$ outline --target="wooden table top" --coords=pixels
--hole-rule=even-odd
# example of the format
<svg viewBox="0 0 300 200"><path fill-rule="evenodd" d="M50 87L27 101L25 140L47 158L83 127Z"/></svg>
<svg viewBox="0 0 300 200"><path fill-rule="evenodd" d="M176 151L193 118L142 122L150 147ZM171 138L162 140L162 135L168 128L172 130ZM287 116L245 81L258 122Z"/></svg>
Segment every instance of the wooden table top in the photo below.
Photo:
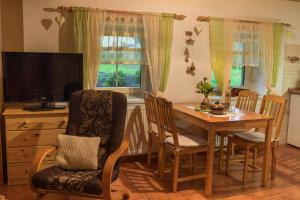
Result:
<svg viewBox="0 0 300 200"><path fill-rule="evenodd" d="M196 110L192 108L195 107L199 105L199 103L178 103L173 105L174 111L186 114L210 123L221 123L225 122L246 121L267 120L273 119L274 118L270 116L266 116L253 112L245 112L238 109L234 109L234 110L235 111L225 115L213 115L207 112L196 111Z"/></svg>

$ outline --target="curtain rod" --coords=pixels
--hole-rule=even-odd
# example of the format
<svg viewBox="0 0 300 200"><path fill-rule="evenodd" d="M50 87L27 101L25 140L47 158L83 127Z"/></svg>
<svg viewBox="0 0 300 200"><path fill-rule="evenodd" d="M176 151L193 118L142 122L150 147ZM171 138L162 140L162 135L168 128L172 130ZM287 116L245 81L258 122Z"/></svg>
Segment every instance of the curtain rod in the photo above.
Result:
<svg viewBox="0 0 300 200"><path fill-rule="evenodd" d="M208 22L210 21L210 17L206 16L198 16L197 19L197 21L202 22ZM236 21L248 23L263 23L262 21L258 21L242 20L236 20ZM288 27L291 27L291 24L281 23L279 23L277 24L281 24ZM224 20L224 18L219 18L222 19Z"/></svg>
<svg viewBox="0 0 300 200"><path fill-rule="evenodd" d="M104 9L94 8L86 8L89 9L97 11L105 10L112 13L129 14L144 15L142 14L156 15L160 13L144 12L129 11L115 10ZM58 12L60 10L65 10L71 12L73 11L73 7L58 6L57 8ZM180 15L174 14L174 19L179 20L183 20L187 17L184 15ZM168 14L170 13L165 13Z"/></svg>

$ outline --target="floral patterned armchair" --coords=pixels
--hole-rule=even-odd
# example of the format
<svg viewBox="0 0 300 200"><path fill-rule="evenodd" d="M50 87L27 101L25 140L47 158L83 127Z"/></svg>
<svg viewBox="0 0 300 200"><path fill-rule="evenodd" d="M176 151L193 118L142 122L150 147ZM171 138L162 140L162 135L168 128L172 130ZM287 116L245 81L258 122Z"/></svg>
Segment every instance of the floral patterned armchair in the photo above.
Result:
<svg viewBox="0 0 300 200"><path fill-rule="evenodd" d="M126 199L130 196L125 192L120 191L113 193L111 191L111 183L117 179L119 172L121 155L127 150L128 144L128 140L123 137L127 107L127 101L125 95L117 92L107 91L86 90L74 92L70 98L69 115L68 125L66 130L66 134L86 137L95 136L101 137L101 141L98 152L98 169L93 171L67 170L54 166L39 171L39 169L45 156L56 149L55 146L45 149L37 154L33 162L30 175L30 185L33 191L38 193L36 200L41 199L48 193L57 193L71 196L76 195L95 198L102 198L106 200L119 199Z"/></svg>

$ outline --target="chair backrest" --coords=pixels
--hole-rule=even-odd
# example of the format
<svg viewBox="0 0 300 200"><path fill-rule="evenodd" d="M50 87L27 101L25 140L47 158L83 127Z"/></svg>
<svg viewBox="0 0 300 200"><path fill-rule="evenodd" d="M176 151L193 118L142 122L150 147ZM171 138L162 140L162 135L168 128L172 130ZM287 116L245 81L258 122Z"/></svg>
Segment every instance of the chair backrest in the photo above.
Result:
<svg viewBox="0 0 300 200"><path fill-rule="evenodd" d="M144 96L144 101L146 113L146 116L148 125L148 129L149 131L153 131L153 127L152 126L153 124L158 125L158 119L157 104L157 100L155 96L150 93L145 93Z"/></svg>
<svg viewBox="0 0 300 200"><path fill-rule="evenodd" d="M245 111L251 112L255 112L258 96L258 94L256 92L248 90L242 90L241 92L240 90L238 97L236 105L236 108L238 108Z"/></svg>
<svg viewBox="0 0 300 200"><path fill-rule="evenodd" d="M98 168L102 168L106 160L107 156L119 148L122 142L125 126L127 107L127 100L125 95L121 93L109 91L89 90L83 90L81 91L76 91L71 95L69 107L69 116L66 134L70 135L87 136L85 137L97 136L101 137L101 143L99 147L98 162Z"/></svg>
<svg viewBox="0 0 300 200"><path fill-rule="evenodd" d="M168 132L172 134L173 135L174 145L179 148L178 133L176 127L174 113L172 102L167 100L164 98L158 97L157 99L157 103L159 120L159 124L161 132L161 139L164 140L165 138L166 132Z"/></svg>
<svg viewBox="0 0 300 200"><path fill-rule="evenodd" d="M286 101L287 101L284 97L275 95L265 95L263 98L263 99L260 110L260 114L274 117L273 122L273 127L274 131L273 131L275 140L276 139L279 139L281 131L280 131L282 124L284 113L286 105Z"/></svg>

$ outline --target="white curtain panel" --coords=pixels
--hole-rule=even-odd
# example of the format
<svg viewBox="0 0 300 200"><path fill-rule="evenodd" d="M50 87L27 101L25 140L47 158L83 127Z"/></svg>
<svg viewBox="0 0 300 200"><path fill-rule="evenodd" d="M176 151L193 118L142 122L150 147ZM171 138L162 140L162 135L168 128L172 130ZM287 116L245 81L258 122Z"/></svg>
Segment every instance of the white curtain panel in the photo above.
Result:
<svg viewBox="0 0 300 200"><path fill-rule="evenodd" d="M253 23L241 22L233 20L224 20L224 33L225 58L224 89L228 84L228 80L230 80L231 67L234 66L261 67L264 76L265 86L268 94L271 92L273 61L273 23Z"/></svg>
<svg viewBox="0 0 300 200"><path fill-rule="evenodd" d="M161 74L161 70L159 64L159 43L160 21L160 16L156 15L143 15L144 36L145 40L145 47L147 59L151 81L152 90L155 95L157 95L159 90Z"/></svg>
<svg viewBox="0 0 300 200"><path fill-rule="evenodd" d="M233 46L235 37L234 39L234 37L237 30L237 28L238 22L234 20L229 20L225 19L224 22L224 39L225 57L225 61L224 80L224 87L222 91L223 91L224 95L230 79L231 71L233 64L233 59L234 51Z"/></svg>
<svg viewBox="0 0 300 200"><path fill-rule="evenodd" d="M234 36L234 42L233 46L234 50L234 57L233 64L236 66L248 66L257 67L259 66L260 42L260 33L261 29L259 28L259 24L253 23L241 22L237 22L235 26L236 30Z"/></svg>
<svg viewBox="0 0 300 200"><path fill-rule="evenodd" d="M90 48L87 48L87 58L88 62L90 62L87 69L87 73L89 78L87 84L87 88L90 89L95 89L97 84L99 68L99 66L101 62L101 57L102 49L101 45L102 39L104 35L105 26L106 12L99 12L91 11L90 13L90 17L89 24L87 42L90 46Z"/></svg>
<svg viewBox="0 0 300 200"><path fill-rule="evenodd" d="M83 72L84 76L84 89L95 89L97 84L99 64L101 63L101 57L98 55L101 55L101 41L104 34L105 23L106 15L106 11L96 11L91 9L85 8L74 8L73 12L74 16L74 31L75 47L77 52L83 53L84 61L83 59L84 64L84 68Z"/></svg>
<svg viewBox="0 0 300 200"><path fill-rule="evenodd" d="M260 51L259 64L261 67L264 75L265 85L267 92L269 95L272 91L272 79L273 59L273 24L269 23L262 23L257 27L259 27L260 41Z"/></svg>

